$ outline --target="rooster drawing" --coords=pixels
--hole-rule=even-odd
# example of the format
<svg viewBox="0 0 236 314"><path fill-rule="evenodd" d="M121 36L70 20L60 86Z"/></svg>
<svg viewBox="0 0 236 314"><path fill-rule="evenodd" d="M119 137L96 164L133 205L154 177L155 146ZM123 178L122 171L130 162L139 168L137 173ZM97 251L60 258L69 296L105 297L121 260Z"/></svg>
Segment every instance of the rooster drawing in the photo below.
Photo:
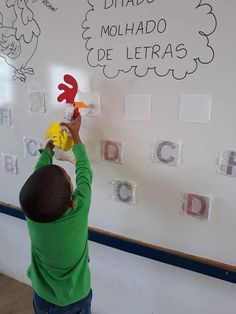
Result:
<svg viewBox="0 0 236 314"><path fill-rule="evenodd" d="M4 58L8 65L14 68L14 74L12 78L14 80L19 79L23 82L25 82L27 74L34 75L34 69L27 66L29 62L33 56L37 48L38 42L39 37L41 32L38 24L34 19L34 15L31 9L27 6L28 0L6 0L6 5L8 9L13 9L15 17L13 21L9 25L5 25L4 20L4 16L0 11L0 58Z"/></svg>

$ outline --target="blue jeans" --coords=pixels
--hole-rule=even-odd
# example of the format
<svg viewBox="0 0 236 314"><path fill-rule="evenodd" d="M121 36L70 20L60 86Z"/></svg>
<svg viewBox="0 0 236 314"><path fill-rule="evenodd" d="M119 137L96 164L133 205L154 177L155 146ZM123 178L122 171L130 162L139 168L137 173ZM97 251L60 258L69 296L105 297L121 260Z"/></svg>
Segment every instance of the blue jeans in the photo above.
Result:
<svg viewBox="0 0 236 314"><path fill-rule="evenodd" d="M34 296L33 303L35 314L91 314L92 289L90 292L88 296L78 302L65 306L61 307L48 302L47 301L43 299L35 293Z"/></svg>

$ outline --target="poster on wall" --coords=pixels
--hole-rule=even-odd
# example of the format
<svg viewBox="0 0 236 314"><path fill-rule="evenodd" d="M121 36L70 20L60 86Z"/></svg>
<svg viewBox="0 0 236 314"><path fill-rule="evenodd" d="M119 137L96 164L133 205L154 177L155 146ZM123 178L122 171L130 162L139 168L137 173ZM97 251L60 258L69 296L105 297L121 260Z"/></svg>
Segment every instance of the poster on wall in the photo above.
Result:
<svg viewBox="0 0 236 314"><path fill-rule="evenodd" d="M41 1L37 0L0 0L0 61L4 61L8 68L12 70L12 78L14 81L19 80L22 82L26 82L27 78L35 74L35 72L33 64L34 56L38 48L38 45L41 34L40 22L36 15L36 5L42 6L50 12L54 14L58 8L52 5L50 1L46 0Z"/></svg>
<svg viewBox="0 0 236 314"><path fill-rule="evenodd" d="M214 48L211 43L211 36L216 30L217 22L213 7L205 1L181 0L172 1L168 0L87 0L88 4L88 10L82 25L83 31L82 36L85 41L85 47L87 51L87 62L92 67L100 67L106 78L114 78L121 74L125 74L132 70L137 77L144 77L151 71L160 77L171 75L175 79L180 80L185 78L188 74L192 74L197 71L198 67L210 63L214 60Z"/></svg>
<svg viewBox="0 0 236 314"><path fill-rule="evenodd" d="M14 0L16 1L3 0L0 7L0 58L4 59L7 65L13 69L13 73L12 79L15 80L19 79L20 81L25 82L28 75L34 75L34 68L27 65L34 55L37 49L39 37L41 33L40 27L35 18L33 11L26 0Z"/></svg>

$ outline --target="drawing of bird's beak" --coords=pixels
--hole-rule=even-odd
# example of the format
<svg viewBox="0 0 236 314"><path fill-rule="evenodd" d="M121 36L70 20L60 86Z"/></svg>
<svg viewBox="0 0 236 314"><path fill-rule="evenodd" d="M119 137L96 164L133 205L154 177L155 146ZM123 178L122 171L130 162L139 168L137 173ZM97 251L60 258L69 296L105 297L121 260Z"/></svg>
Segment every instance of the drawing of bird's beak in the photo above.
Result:
<svg viewBox="0 0 236 314"><path fill-rule="evenodd" d="M0 27L4 26L3 25L3 17L1 11L0 13Z"/></svg>
<svg viewBox="0 0 236 314"><path fill-rule="evenodd" d="M27 4L28 0L17 0L17 4L20 9L24 9L27 8Z"/></svg>
<svg viewBox="0 0 236 314"><path fill-rule="evenodd" d="M9 6L9 8L13 6L14 6L14 5L16 1L17 0L7 0L6 4L8 8Z"/></svg>

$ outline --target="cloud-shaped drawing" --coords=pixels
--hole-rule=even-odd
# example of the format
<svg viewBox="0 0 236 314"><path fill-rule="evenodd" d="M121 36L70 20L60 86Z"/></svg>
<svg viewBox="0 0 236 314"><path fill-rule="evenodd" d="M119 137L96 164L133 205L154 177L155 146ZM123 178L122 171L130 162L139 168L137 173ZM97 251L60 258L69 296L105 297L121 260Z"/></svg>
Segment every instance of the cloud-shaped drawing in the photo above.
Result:
<svg viewBox="0 0 236 314"><path fill-rule="evenodd" d="M107 0L88 0L89 7L82 25L83 29L82 37L86 40L85 46L88 52L87 57L87 61L90 66L95 67L99 66L103 68L104 75L108 78L113 78L119 75L120 72L126 73L133 69L136 76L141 77L145 76L149 70L153 70L155 74L162 77L171 73L174 78L180 80L193 73L197 70L199 64L209 64L214 58L214 50L210 43L210 37L216 29L217 25L217 21L211 5L198 0Z"/></svg>

